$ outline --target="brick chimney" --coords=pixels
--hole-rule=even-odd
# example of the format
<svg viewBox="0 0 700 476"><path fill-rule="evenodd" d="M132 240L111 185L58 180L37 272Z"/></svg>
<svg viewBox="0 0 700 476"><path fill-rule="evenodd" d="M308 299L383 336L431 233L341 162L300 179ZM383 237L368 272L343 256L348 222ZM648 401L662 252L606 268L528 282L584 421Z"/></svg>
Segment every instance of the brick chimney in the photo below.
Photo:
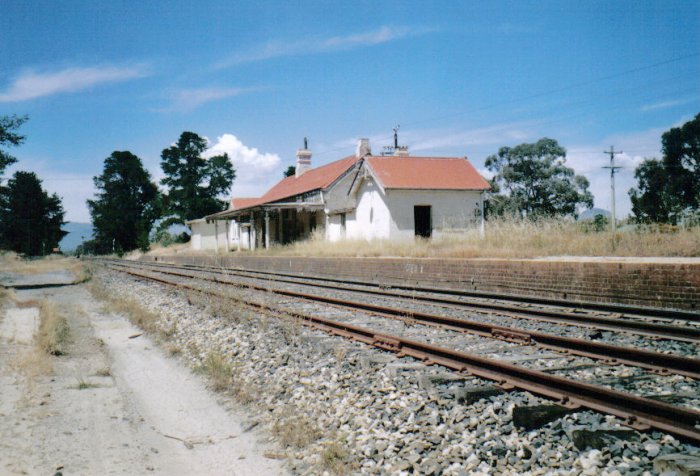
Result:
<svg viewBox="0 0 700 476"><path fill-rule="evenodd" d="M361 138L358 142L356 150L356 157L361 158L367 155L371 155L371 149L369 139L365 138Z"/></svg>
<svg viewBox="0 0 700 476"><path fill-rule="evenodd" d="M296 153L296 166L295 177L299 177L311 168L311 162L312 152L308 148L308 143L306 138L304 138L304 149L298 149Z"/></svg>

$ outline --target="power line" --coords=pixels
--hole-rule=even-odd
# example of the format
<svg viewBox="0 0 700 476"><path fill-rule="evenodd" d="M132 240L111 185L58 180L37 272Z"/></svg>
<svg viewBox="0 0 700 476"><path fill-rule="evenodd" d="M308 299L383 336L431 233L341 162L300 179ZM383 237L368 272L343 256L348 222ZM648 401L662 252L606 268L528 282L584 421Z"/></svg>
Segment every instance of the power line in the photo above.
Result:
<svg viewBox="0 0 700 476"><path fill-rule="evenodd" d="M411 126L428 122L434 122L445 118L456 117L469 113L486 110L501 106L538 98L578 88L584 86L621 77L639 72L692 58L700 57L700 53L693 53L646 65L622 71L612 74L576 83L570 85L500 102L490 104L466 111L462 111L411 122L403 123L405 125ZM321 155L348 150L352 150L355 146L345 146L317 153L316 155ZM385 136L381 136L376 140L385 141L391 140L392 136L389 135ZM626 87L623 91L630 91Z"/></svg>

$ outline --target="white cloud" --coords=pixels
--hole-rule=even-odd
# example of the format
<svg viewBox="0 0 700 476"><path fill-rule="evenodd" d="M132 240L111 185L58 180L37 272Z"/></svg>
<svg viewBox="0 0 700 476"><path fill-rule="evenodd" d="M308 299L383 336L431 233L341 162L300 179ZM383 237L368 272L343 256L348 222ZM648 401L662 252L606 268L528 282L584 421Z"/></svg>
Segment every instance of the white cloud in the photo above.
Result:
<svg viewBox="0 0 700 476"><path fill-rule="evenodd" d="M192 110L206 103L240 95L247 92L252 91L252 89L238 88L226 88L210 87L208 88L203 88L178 90L171 93L172 105L166 111L177 110Z"/></svg>
<svg viewBox="0 0 700 476"><path fill-rule="evenodd" d="M265 60L280 57L304 55L341 51L376 45L426 33L432 31L428 29L387 26L383 26L377 30L348 35L323 38L313 37L293 41L273 40L262 45L245 52L238 52L221 61L214 66L218 69L225 68L244 63Z"/></svg>
<svg viewBox="0 0 700 476"><path fill-rule="evenodd" d="M206 150L203 156L207 158L227 153L236 171L236 177L233 188L233 196L258 196L265 192L270 186L282 178L282 173L278 169L281 161L279 155L271 153L262 153L256 148L251 148L245 145L233 134L224 134L216 139L218 140Z"/></svg>
<svg viewBox="0 0 700 476"><path fill-rule="evenodd" d="M399 130L399 145L408 145L411 155L419 155L423 150L432 153L437 149L447 150L450 155L468 155L472 157L478 155L477 151L488 151L492 153L496 152L498 147L510 143L522 142L534 137L531 125L537 123L529 122L518 122L471 129L413 129ZM348 152L354 151L359 137L342 139L329 146L315 147L320 151L319 155L334 153L342 154ZM383 147L393 144L393 133L362 136L369 138L373 154L378 155L383 151Z"/></svg>
<svg viewBox="0 0 700 476"><path fill-rule="evenodd" d="M60 93L80 91L102 83L118 82L143 77L149 74L148 70L144 65L125 67L104 65L89 67L75 67L52 72L39 72L28 70L17 76L11 84L4 92L0 92L0 102L17 102Z"/></svg>
<svg viewBox="0 0 700 476"><path fill-rule="evenodd" d="M462 130L423 131L416 133L406 133L406 139L412 143L410 150L417 151L444 148L459 148L490 145L496 145L500 146L512 142L522 142L533 136L528 128L529 123L521 122L517 123L502 124L486 127Z"/></svg>
<svg viewBox="0 0 700 476"><path fill-rule="evenodd" d="M695 97L691 97L678 99L674 100L662 101L651 104L644 105L640 109L640 111L644 112L670 108L691 103L699 101L696 95Z"/></svg>

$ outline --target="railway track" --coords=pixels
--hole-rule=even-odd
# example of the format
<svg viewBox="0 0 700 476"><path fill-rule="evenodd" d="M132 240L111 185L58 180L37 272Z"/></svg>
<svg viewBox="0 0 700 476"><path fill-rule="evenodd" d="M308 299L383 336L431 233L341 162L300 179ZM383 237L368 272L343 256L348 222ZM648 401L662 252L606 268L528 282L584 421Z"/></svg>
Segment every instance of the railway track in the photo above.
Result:
<svg viewBox="0 0 700 476"><path fill-rule="evenodd" d="M605 316L592 314L603 312L581 307L580 303L573 307L564 308L558 300L556 306L545 306L541 304L537 307L506 304L500 301L489 301L469 299L469 301L446 298L440 294L432 295L422 290L421 294L396 292L394 287L390 290L380 289L367 283L351 282L352 287L336 283L328 284L328 278L316 278L298 277L289 280L286 274L278 276L265 272L254 272L195 266L183 266L160 263L147 263L139 262L129 266L138 266L144 269L159 269L163 272L186 276L188 272L198 271L216 276L223 276L256 279L260 286L269 287L270 283L283 283L341 292L353 292L363 295L369 295L399 299L413 303L420 302L467 311L498 313L498 315L522 319L607 330L618 332L623 331L645 336L664 338L696 343L700 342L700 314L685 311L661 310L659 317L651 315L649 309L644 307L636 308L626 306L627 314L607 312ZM113 260L114 265L124 261Z"/></svg>
<svg viewBox="0 0 700 476"><path fill-rule="evenodd" d="M211 289L211 285L241 286L241 284L214 277L195 276L191 270L168 266L147 266L141 263L109 261L104 264L138 278L175 286L184 289L218 295L267 312L293 316L306 325L361 342L404 356L410 356L429 364L439 364L461 374L469 374L493 380L505 388L519 388L553 399L566 406L573 407L579 406L618 416L628 425L638 429L654 428L674 434L695 444L700 443L700 412L689 408L673 405L588 383L450 348L410 339L404 336L327 318L312 313L290 310L290 306L283 306L252 300L249 296L237 298ZM248 284L244 287L251 292L273 293L285 299L301 299L340 308L355 308L376 315L390 315L394 318L436 326L453 331L467 332L479 336L564 352L609 363L621 363L668 374L675 374L697 379L700 374L700 360L696 359L553 336L542 333L523 332L512 328L488 326L470 321L405 311L368 304L267 288Z"/></svg>
<svg viewBox="0 0 700 476"><path fill-rule="evenodd" d="M310 284L316 287L347 290L351 286L356 286L364 292L374 290L373 294L381 295L404 296L414 299L437 303L451 304L465 304L470 303L475 306L499 310L522 310L535 311L534 306L540 306L544 309L555 310L565 310L573 314L578 318L585 318L586 314L618 318L647 319L651 321L684 322L700 324L700 312L643 306L635 306L613 303L575 302L559 299L478 291L418 286L335 278L278 272L186 264L174 264L157 262L135 262L143 265L208 271L261 279L270 281L300 284ZM402 290L409 292L401 295ZM469 299L469 301L457 299Z"/></svg>

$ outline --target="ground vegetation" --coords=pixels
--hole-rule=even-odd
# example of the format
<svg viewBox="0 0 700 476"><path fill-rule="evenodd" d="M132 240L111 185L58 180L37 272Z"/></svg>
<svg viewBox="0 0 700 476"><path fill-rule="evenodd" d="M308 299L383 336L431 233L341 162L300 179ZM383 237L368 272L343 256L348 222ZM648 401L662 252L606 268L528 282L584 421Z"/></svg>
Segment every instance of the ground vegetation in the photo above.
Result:
<svg viewBox="0 0 700 476"><path fill-rule="evenodd" d="M252 253L266 255L307 256L380 257L424 257L469 258L489 257L502 258L533 258L547 256L636 256L700 257L700 227L690 227L686 229L653 225L641 225L621 223L614 237L606 226L606 220L580 222L559 218L520 219L492 217L486 221L483 237L478 229L467 230L463 232L438 234L429 240L422 239L405 241L379 240L345 240L341 242L327 242L320 233L310 239L284 246L275 246L268 250L259 249Z"/></svg>

